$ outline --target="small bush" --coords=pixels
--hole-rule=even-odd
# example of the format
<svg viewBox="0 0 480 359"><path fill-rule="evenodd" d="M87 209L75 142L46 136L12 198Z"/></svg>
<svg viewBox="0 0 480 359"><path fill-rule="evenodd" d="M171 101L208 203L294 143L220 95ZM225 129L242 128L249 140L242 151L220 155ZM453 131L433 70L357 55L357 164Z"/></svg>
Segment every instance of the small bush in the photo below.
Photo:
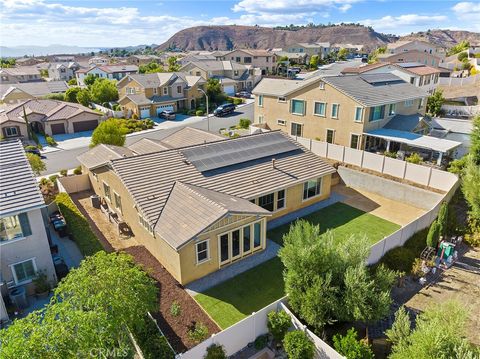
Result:
<svg viewBox="0 0 480 359"><path fill-rule="evenodd" d="M27 146L25 146L24 149L28 151L28 150L33 151L31 150L36 150L37 148L37 146L29 145Z"/></svg>
<svg viewBox="0 0 480 359"><path fill-rule="evenodd" d="M408 158L407 156L406 161L410 163L417 164L421 163L422 159L418 153L412 153Z"/></svg>
<svg viewBox="0 0 480 359"><path fill-rule="evenodd" d="M54 184L56 184L56 181L59 176L57 175L51 175L50 177L49 175L49 180Z"/></svg>
<svg viewBox="0 0 480 359"><path fill-rule="evenodd" d="M234 98L233 100L233 104L236 105L244 104L242 103L244 102L243 99L239 98Z"/></svg>
<svg viewBox="0 0 480 359"><path fill-rule="evenodd" d="M204 324L200 322L196 322L194 326L188 331L187 335L190 340L196 343L199 343L206 339L208 335L208 329L205 324Z"/></svg>
<svg viewBox="0 0 480 359"><path fill-rule="evenodd" d="M261 350L267 346L268 338L268 336L266 335L261 335L256 338L254 342L254 346L256 350Z"/></svg>
<svg viewBox="0 0 480 359"><path fill-rule="evenodd" d="M435 220L431 225L427 236L426 241L427 246L435 248L437 248L441 227L437 220Z"/></svg>
<svg viewBox="0 0 480 359"><path fill-rule="evenodd" d="M278 342L283 342L284 337L291 325L291 318L286 312L282 310L283 311L272 311L268 313L268 320L267 324L268 328L274 339Z"/></svg>
<svg viewBox="0 0 480 359"><path fill-rule="evenodd" d="M57 143L54 139L53 137L47 135L45 138L48 146L52 146L52 147L57 145Z"/></svg>
<svg viewBox="0 0 480 359"><path fill-rule="evenodd" d="M239 127L243 129L248 129L251 123L251 121L250 120L245 118L241 118L239 121Z"/></svg>
<svg viewBox="0 0 480 359"><path fill-rule="evenodd" d="M197 110L195 113L196 116L203 116L204 113L203 110Z"/></svg>
<svg viewBox="0 0 480 359"><path fill-rule="evenodd" d="M426 245L426 240L428 229L424 229L416 233L410 238L407 241L402 247L397 247L387 252L382 258L380 262L389 268L393 270L397 270L402 272L409 273L415 260L420 254Z"/></svg>
<svg viewBox="0 0 480 359"><path fill-rule="evenodd" d="M346 335L344 336L337 334L333 337L334 347L336 351L347 358L357 359L373 359L374 355L369 345L360 340L359 342L357 339L357 333L354 328L348 330Z"/></svg>
<svg viewBox="0 0 480 359"><path fill-rule="evenodd" d="M396 158L397 156L397 152L393 152L385 151L384 154L384 156L391 158Z"/></svg>
<svg viewBox="0 0 480 359"><path fill-rule="evenodd" d="M82 170L81 166L78 166L78 167L74 169L73 173L75 174L73 175L80 175L82 174Z"/></svg>
<svg viewBox="0 0 480 359"><path fill-rule="evenodd" d="M313 359L314 357L315 348L314 345L303 331L297 330L290 332L286 334L283 341L283 345L289 359Z"/></svg>
<svg viewBox="0 0 480 359"><path fill-rule="evenodd" d="M191 116L192 116L196 114L196 111L194 110L190 110L186 113Z"/></svg>
<svg viewBox="0 0 480 359"><path fill-rule="evenodd" d="M172 316L176 317L180 315L181 313L181 308L178 302L177 301L173 301L170 308L170 312Z"/></svg>
<svg viewBox="0 0 480 359"><path fill-rule="evenodd" d="M60 175L64 177L67 176L68 172L66 169L63 169L59 171Z"/></svg>
<svg viewBox="0 0 480 359"><path fill-rule="evenodd" d="M137 120L139 119L138 115L134 113L132 116L132 119Z"/></svg>
<svg viewBox="0 0 480 359"><path fill-rule="evenodd" d="M40 185L47 186L51 184L51 181L47 178L43 177L45 178L41 178L39 182Z"/></svg>
<svg viewBox="0 0 480 359"><path fill-rule="evenodd" d="M92 255L97 252L103 249L99 241L92 230L87 220L78 209L67 193L61 193L56 196L55 201L67 224L68 233L72 236L84 256Z"/></svg>
<svg viewBox="0 0 480 359"><path fill-rule="evenodd" d="M226 353L222 345L212 344L207 349L207 351L204 357L204 359L226 359L227 357Z"/></svg>

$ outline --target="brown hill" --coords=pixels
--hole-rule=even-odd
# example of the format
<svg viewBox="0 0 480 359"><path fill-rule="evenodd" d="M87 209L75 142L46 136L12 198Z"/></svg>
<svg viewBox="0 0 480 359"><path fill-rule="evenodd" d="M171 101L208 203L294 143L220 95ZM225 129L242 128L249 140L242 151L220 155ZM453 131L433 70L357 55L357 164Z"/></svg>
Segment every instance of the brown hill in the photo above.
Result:
<svg viewBox="0 0 480 359"><path fill-rule="evenodd" d="M401 37L402 40L406 40L417 39L425 41L432 43L448 48L453 46L464 40L468 41L472 44L480 44L480 33L465 31L447 30L436 29L423 32L413 33L409 35Z"/></svg>
<svg viewBox="0 0 480 359"><path fill-rule="evenodd" d="M305 27L301 27L293 29L283 29L254 26L239 26L235 25L221 26L199 26L181 30L157 48L161 51L175 48L185 50L230 50L236 48L256 48L260 49L283 48L294 42L322 42L339 43L364 44L369 50L395 40L395 37L375 32L372 28L365 27L360 25L348 24L348 25Z"/></svg>

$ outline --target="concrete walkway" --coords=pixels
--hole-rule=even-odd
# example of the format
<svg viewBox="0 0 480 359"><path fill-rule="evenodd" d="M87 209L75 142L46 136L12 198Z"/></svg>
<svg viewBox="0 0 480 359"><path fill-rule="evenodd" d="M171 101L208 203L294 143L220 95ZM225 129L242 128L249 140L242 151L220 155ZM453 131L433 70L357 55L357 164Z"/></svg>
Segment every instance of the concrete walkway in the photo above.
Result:
<svg viewBox="0 0 480 359"><path fill-rule="evenodd" d="M276 257L281 246L276 243L268 239L267 240L266 249L256 254L254 254L248 257L221 269L186 285L187 292L192 296L204 291L232 278L267 261Z"/></svg>
<svg viewBox="0 0 480 359"><path fill-rule="evenodd" d="M50 233L53 244L58 245L58 255L63 258L66 264L70 268L75 268L79 266L84 257L83 256L75 242L65 237L62 238L58 236L56 231L50 225Z"/></svg>

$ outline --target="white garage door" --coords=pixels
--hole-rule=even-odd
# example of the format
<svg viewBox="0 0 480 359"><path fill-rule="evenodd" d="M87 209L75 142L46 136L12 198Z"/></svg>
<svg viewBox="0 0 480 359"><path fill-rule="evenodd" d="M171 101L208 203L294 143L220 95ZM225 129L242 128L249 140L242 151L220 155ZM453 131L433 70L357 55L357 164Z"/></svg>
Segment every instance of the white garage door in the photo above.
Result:
<svg viewBox="0 0 480 359"><path fill-rule="evenodd" d="M150 117L150 108L148 107L143 107L145 108L140 108L140 118L142 118L142 119Z"/></svg>
<svg viewBox="0 0 480 359"><path fill-rule="evenodd" d="M157 115L163 111L165 110L174 111L174 106L172 105L161 105L157 106Z"/></svg>
<svg viewBox="0 0 480 359"><path fill-rule="evenodd" d="M225 85L224 88L224 92L228 95L234 95L235 93L235 89L233 85Z"/></svg>

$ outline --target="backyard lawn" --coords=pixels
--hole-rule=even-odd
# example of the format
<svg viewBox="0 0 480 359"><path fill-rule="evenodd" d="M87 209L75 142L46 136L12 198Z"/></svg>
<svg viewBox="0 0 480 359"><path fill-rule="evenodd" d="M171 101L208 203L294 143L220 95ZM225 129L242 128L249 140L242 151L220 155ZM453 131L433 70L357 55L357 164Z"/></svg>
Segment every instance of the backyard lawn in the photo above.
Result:
<svg viewBox="0 0 480 359"><path fill-rule="evenodd" d="M278 299L284 296L284 285L282 273L283 269L283 265L278 257L277 257L262 264L212 288L203 293L196 295L195 298L198 302L222 329L229 327L252 313L264 307Z"/></svg>
<svg viewBox="0 0 480 359"><path fill-rule="evenodd" d="M330 229L334 232L335 238L339 240L343 240L353 234L360 235L366 234L369 240L372 245L400 228L401 226L342 203L339 202L301 218L319 226L322 233ZM282 245L283 241L283 235L288 233L291 222L268 231L266 237Z"/></svg>

